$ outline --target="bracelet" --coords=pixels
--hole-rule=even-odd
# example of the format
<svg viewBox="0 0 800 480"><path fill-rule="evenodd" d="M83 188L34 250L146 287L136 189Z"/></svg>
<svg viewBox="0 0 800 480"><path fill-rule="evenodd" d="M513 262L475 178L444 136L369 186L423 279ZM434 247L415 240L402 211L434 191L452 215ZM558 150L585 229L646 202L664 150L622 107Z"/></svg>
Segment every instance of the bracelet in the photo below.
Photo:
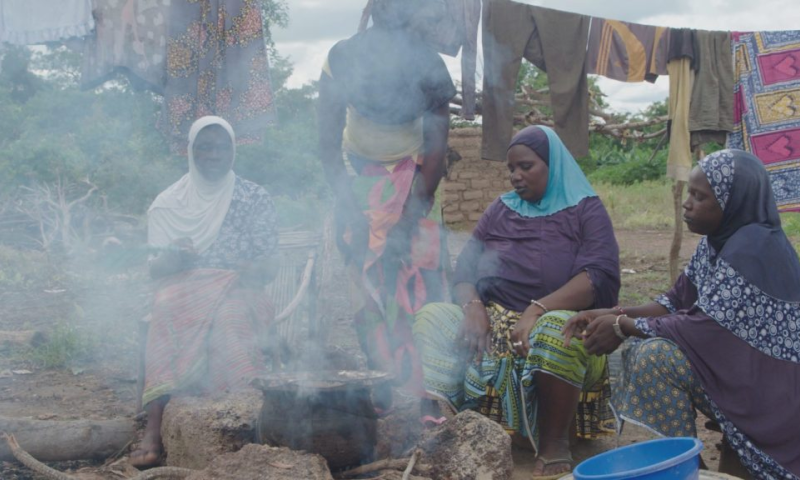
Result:
<svg viewBox="0 0 800 480"><path fill-rule="evenodd" d="M626 316L623 314L617 316L613 325L612 325L614 332L617 336L618 337L624 341L628 338L622 331L619 321L621 317Z"/></svg>
<svg viewBox="0 0 800 480"><path fill-rule="evenodd" d="M467 307L471 304L475 303L483 305L483 302L479 299L472 299L461 306L462 311L465 311Z"/></svg>
<svg viewBox="0 0 800 480"><path fill-rule="evenodd" d="M544 314L548 313L549 311L542 303L534 299L532 299L531 302L532 305L535 305L542 309Z"/></svg>

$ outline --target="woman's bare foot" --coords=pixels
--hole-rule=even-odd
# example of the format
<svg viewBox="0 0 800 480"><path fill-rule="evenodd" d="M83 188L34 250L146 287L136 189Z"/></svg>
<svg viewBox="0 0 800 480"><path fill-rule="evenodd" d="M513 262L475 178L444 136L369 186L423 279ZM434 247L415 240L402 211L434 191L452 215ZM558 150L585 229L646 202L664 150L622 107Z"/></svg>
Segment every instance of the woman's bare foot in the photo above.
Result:
<svg viewBox="0 0 800 480"><path fill-rule="evenodd" d="M137 468L150 468L158 465L163 451L163 446L161 441L160 432L153 434L150 432L146 432L144 437L138 448L130 453L130 464Z"/></svg>
<svg viewBox="0 0 800 480"><path fill-rule="evenodd" d="M131 453L129 459L131 465L137 468L148 468L158 465L163 451L163 446L161 436L161 424L163 416L163 410L169 398L167 397L161 397L148 403L145 409L147 413L147 422L144 435L139 448Z"/></svg>

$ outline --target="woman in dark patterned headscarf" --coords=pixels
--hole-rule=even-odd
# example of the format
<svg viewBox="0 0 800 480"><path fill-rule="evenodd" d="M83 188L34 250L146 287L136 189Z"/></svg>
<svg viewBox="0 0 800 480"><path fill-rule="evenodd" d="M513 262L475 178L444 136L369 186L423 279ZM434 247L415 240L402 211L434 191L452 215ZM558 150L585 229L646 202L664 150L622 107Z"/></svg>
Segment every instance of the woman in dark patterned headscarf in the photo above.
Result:
<svg viewBox="0 0 800 480"><path fill-rule="evenodd" d="M633 347L628 364L623 401L616 408L621 420L645 426L663 436L696 435L695 408L718 423L743 465L757 478L792 479L800 476L800 282L800 261L783 231L766 170L757 158L740 150L724 150L705 157L690 175L689 196L684 205L684 220L692 232L704 235L688 266L671 290L648 305L611 311L596 310L575 315L564 329L567 339L583 330L584 344L591 353L602 354L615 350L627 336L649 338Z"/></svg>

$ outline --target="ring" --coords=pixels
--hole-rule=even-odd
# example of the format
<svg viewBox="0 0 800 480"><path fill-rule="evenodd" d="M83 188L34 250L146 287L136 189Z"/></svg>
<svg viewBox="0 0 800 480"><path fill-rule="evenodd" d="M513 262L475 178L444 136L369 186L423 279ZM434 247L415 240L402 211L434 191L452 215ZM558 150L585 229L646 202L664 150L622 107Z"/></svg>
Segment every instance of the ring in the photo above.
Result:
<svg viewBox="0 0 800 480"><path fill-rule="evenodd" d="M513 343L512 344L513 347L522 346L524 342L518 341Z"/></svg>

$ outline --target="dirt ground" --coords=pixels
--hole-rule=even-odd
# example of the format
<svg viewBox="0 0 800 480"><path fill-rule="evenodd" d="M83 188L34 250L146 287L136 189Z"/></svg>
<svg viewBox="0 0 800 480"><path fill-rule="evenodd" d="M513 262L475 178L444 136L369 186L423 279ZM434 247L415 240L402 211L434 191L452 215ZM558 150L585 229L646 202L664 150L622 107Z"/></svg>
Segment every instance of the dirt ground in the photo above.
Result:
<svg viewBox="0 0 800 480"><path fill-rule="evenodd" d="M104 274L89 268L75 266L57 277L41 282L4 285L0 293L0 322L3 330L41 329L51 334L51 339L72 345L68 361L62 368L46 369L47 353L0 345L0 417L24 417L47 420L130 418L135 417L138 337L137 322L144 314L147 295L146 280L142 269ZM618 231L623 272L622 305L642 302L669 286L667 256L672 236L668 231ZM327 342L360 356L348 312L347 282L335 281L344 275L335 256L328 256L329 265L325 265L318 312L330 334ZM621 437L579 444L574 451L577 461L614 447L653 438L651 433L633 425L626 427ZM707 431L703 426L705 420L701 415L698 419L699 438L705 443L703 459L714 470L718 464L720 434ZM0 479L39 479L14 462L1 462ZM533 456L529 452L515 451L515 479L528 478ZM456 232L450 236L451 255L455 257L468 237L468 233ZM99 462L65 462L50 464L61 471L103 464ZM699 239L689 233L684 239L682 258L685 263ZM81 339L89 339L82 347Z"/></svg>

